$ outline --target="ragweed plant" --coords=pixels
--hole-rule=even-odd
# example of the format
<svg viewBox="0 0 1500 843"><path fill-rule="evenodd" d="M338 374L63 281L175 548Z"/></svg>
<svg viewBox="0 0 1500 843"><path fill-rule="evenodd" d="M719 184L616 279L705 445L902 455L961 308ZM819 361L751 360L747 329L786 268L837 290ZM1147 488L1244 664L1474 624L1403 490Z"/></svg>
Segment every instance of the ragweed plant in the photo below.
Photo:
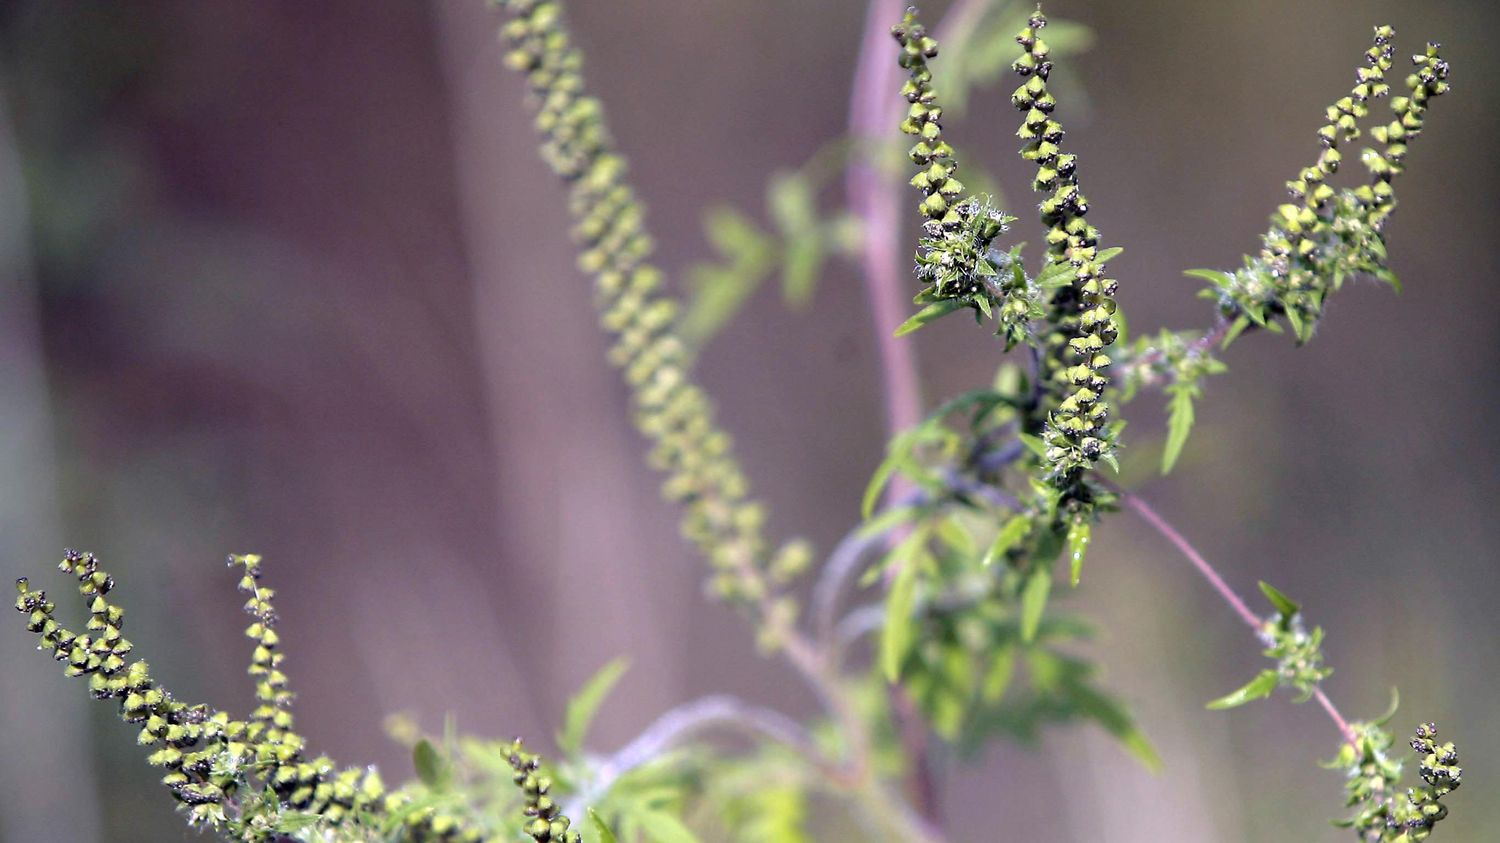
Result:
<svg viewBox="0 0 1500 843"><path fill-rule="evenodd" d="M995 737L1035 742L1049 725L1085 720L1102 728L1147 767L1162 764L1148 738L1073 645L1093 634L1088 620L1059 611L1050 598L1059 563L1078 586L1096 520L1123 508L1143 517L1191 561L1250 629L1273 664L1208 707L1227 710L1285 689L1324 708L1342 737L1333 766L1346 772L1350 828L1365 842L1426 840L1462 779L1455 748L1424 723L1411 741L1422 783L1400 791L1402 765L1385 721L1347 722L1324 692L1323 628L1306 624L1299 604L1263 582L1272 612L1257 616L1180 533L1116 479L1123 407L1151 387L1167 393L1171 417L1162 468L1170 471L1187 437L1205 377L1227 370L1217 355L1239 336L1262 329L1310 340L1329 296L1357 274L1394 282L1383 239L1408 145L1423 131L1430 100L1446 92L1448 69L1434 44L1418 55L1386 122L1368 133L1380 146L1360 153L1370 180L1350 189L1330 184L1375 103L1391 94L1395 33L1381 26L1349 93L1328 109L1318 159L1288 184L1292 201L1277 209L1259 250L1236 271L1190 270L1209 283L1217 320L1204 332L1165 332L1126 343L1108 262L1119 254L1090 222L1076 155L1066 150L1052 79L1058 58L1088 41L1075 24L1049 46L1044 14L1014 2L959 4L960 24L985 32L1014 24L1020 152L1039 200L1042 254L1029 268L1002 195L959 181L959 155L944 133L937 40L911 9L893 28L894 56L867 47L857 82L891 135L905 133L921 231L910 264L916 312L882 343L889 360L911 352L895 339L965 310L1023 359L1001 361L995 380L920 414L917 395L891 379L892 404L920 421L896 431L866 491L863 518L819 565L807 542L768 540L764 513L692 367L697 352L777 266L790 301L807 301L823 261L842 255L873 267L893 236L869 203L886 200L881 145L836 140L797 173L778 175L767 195L778 232L764 235L741 213L719 209L708 224L723 261L700 267L697 293L684 311L668 291L636 193L555 0L497 0L507 64L525 78L543 158L565 185L580 270L592 278L598 313L667 499L681 507L683 534L707 561L712 592L747 616L765 653L784 658L821 703L811 723L727 697L705 697L667 712L626 746L604 756L585 749L590 724L626 667L608 665L568 705L552 765L513 741L423 736L408 723L392 730L412 748L415 782L389 791L373 768L339 768L296 731L275 607L257 555L229 557L247 597L256 705L246 719L172 696L122 635L123 611L107 597L115 586L93 555L67 551L60 569L76 578L90 619L81 635L61 625L47 596L21 579L17 604L44 649L141 730L140 740L191 824L239 841L497 841L692 841L709 832L742 843L808 840L816 833L935 843L947 839L934 792L930 735L971 757ZM993 40L963 38L974 49L948 78L964 96L998 81ZM860 201L832 214L819 210L819 188L843 166ZM751 737L750 750L733 754L701 739L726 728ZM844 606L855 582L884 592L864 605ZM815 570L805 610L792 595ZM885 89L878 67L907 74ZM817 808L829 802L844 806L842 821Z"/></svg>

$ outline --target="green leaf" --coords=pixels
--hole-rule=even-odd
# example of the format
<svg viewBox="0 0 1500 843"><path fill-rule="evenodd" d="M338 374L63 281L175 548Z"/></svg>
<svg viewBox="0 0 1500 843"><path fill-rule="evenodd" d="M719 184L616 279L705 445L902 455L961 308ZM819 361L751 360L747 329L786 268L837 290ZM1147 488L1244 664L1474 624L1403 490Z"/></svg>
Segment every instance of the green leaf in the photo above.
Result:
<svg viewBox="0 0 1500 843"><path fill-rule="evenodd" d="M1305 342L1307 338L1306 333L1307 327L1298 311L1296 307L1289 306L1284 309L1284 314L1288 322L1292 327L1294 335L1299 343Z"/></svg>
<svg viewBox="0 0 1500 843"><path fill-rule="evenodd" d="M275 819L275 831L285 834L291 834L314 827L323 820L322 816L316 813L292 811L284 811Z"/></svg>
<svg viewBox="0 0 1500 843"><path fill-rule="evenodd" d="M1393 271L1386 267L1380 266L1370 271L1374 277L1388 284L1399 294L1402 290L1402 285L1398 277Z"/></svg>
<svg viewBox="0 0 1500 843"><path fill-rule="evenodd" d="M1026 515L1018 515L1013 517L1002 527L982 560L982 564L985 568L990 566L1026 536L1031 526L1031 521Z"/></svg>
<svg viewBox="0 0 1500 843"><path fill-rule="evenodd" d="M1240 706L1257 699L1268 697L1276 688L1278 684L1278 673L1270 668L1260 672L1257 676L1244 686L1229 694L1208 703L1207 708L1215 710L1223 710Z"/></svg>
<svg viewBox="0 0 1500 843"><path fill-rule="evenodd" d="M889 531L900 525L914 520L925 512L925 508L918 506L904 506L888 508L882 511L875 517L863 523L858 529L859 535L864 538L876 536Z"/></svg>
<svg viewBox="0 0 1500 843"><path fill-rule="evenodd" d="M654 843L700 843L699 838L682 821L672 814L662 810L643 808L635 812L646 836Z"/></svg>
<svg viewBox="0 0 1500 843"><path fill-rule="evenodd" d="M789 306L799 310L805 308L812 300L820 270L824 260L823 239L821 234L815 230L809 231L787 239L783 251L782 293L784 302Z"/></svg>
<svg viewBox="0 0 1500 843"><path fill-rule="evenodd" d="M1225 272L1209 269L1190 269L1184 271L1184 275L1208 281L1222 290L1229 290L1233 285L1233 277Z"/></svg>
<svg viewBox="0 0 1500 843"><path fill-rule="evenodd" d="M1300 611L1300 604L1293 600L1277 589L1264 581L1259 581L1260 590L1274 606L1284 619L1289 619Z"/></svg>
<svg viewBox="0 0 1500 843"><path fill-rule="evenodd" d="M875 471L866 487L861 504L861 519L867 521L871 518L878 503L884 489L906 454L891 453L887 454Z"/></svg>
<svg viewBox="0 0 1500 843"><path fill-rule="evenodd" d="M689 273L694 290L680 323L680 330L685 340L696 348L701 348L724 328L766 277L769 268L724 267L716 265L701 265L693 268Z"/></svg>
<svg viewBox="0 0 1500 843"><path fill-rule="evenodd" d="M763 232L746 216L732 207L720 206L709 211L704 222L705 234L720 256L720 262L695 266L689 274L695 289L679 325L685 341L699 348L720 331L770 273L775 257L775 241Z"/></svg>
<svg viewBox="0 0 1500 843"><path fill-rule="evenodd" d="M1111 247L1097 252L1095 259L1095 263L1103 264L1113 259L1123 252L1123 247Z"/></svg>
<svg viewBox="0 0 1500 843"><path fill-rule="evenodd" d="M1022 639L1028 643L1034 640L1047 603L1051 587L1051 571L1048 566L1039 565L1030 572L1022 588L1020 628Z"/></svg>
<svg viewBox="0 0 1500 843"><path fill-rule="evenodd" d="M887 445L886 455L873 474L863 496L861 506L861 519L868 521L874 513L876 506L885 487L894 473L908 463L914 448L919 444L930 439L930 432L924 424L902 432L894 436Z"/></svg>
<svg viewBox="0 0 1500 843"><path fill-rule="evenodd" d="M447 760L430 740L423 738L413 746L413 764L419 780L430 789L439 790L445 789L451 778L451 769Z"/></svg>
<svg viewBox="0 0 1500 843"><path fill-rule="evenodd" d="M581 751L584 738L600 706L627 669L629 664L627 659L617 658L606 665L593 676L567 704L563 728L557 737L559 748L568 755L575 755Z"/></svg>
<svg viewBox="0 0 1500 843"><path fill-rule="evenodd" d="M1039 273L1035 280L1037 285L1045 289L1053 289L1070 285L1076 276L1076 268L1069 262L1064 260L1050 263Z"/></svg>
<svg viewBox="0 0 1500 843"><path fill-rule="evenodd" d="M908 319L894 331L894 336L899 337L912 333L929 323L965 306L965 301L957 299L946 299L929 305Z"/></svg>
<svg viewBox="0 0 1500 843"><path fill-rule="evenodd" d="M1229 329L1226 333L1220 345L1220 349L1225 349L1249 326L1250 322L1249 318L1243 315L1239 315L1234 321Z"/></svg>
<svg viewBox="0 0 1500 843"><path fill-rule="evenodd" d="M1127 752L1138 760L1151 772L1159 772L1162 766L1162 761L1151 743L1141 731L1123 705L1080 681L1068 681L1067 686L1069 695L1082 713L1099 724L1120 742Z"/></svg>
<svg viewBox="0 0 1500 843"><path fill-rule="evenodd" d="M597 836L597 843L617 843L617 839L614 833L593 808L588 808L587 814L591 824Z"/></svg>
<svg viewBox="0 0 1500 843"><path fill-rule="evenodd" d="M973 538L956 515L937 520L934 530L936 537L951 549L961 558L967 559L972 558L977 549Z"/></svg>
<svg viewBox="0 0 1500 843"><path fill-rule="evenodd" d="M1168 434L1162 458L1162 474L1170 473L1180 455L1195 421L1193 402L1193 386L1184 384L1178 384L1172 388L1168 406L1169 413L1168 426Z"/></svg>
<svg viewBox="0 0 1500 843"><path fill-rule="evenodd" d="M894 683L899 679L901 666L914 638L914 612L918 569L917 558L913 557L903 560L888 594L885 610L885 621L880 646L880 655L882 670L887 681Z"/></svg>
<svg viewBox="0 0 1500 843"><path fill-rule="evenodd" d="M705 233L710 242L721 254L733 258L743 258L747 256L768 252L771 240L752 220L740 211L730 206L719 206L710 209L704 222Z"/></svg>
<svg viewBox="0 0 1500 843"><path fill-rule="evenodd" d="M1070 584L1074 587L1079 586L1082 567L1088 546L1091 540L1091 524L1081 517L1074 519L1069 528L1066 539L1070 565Z"/></svg>
<svg viewBox="0 0 1500 843"><path fill-rule="evenodd" d="M1386 711L1379 717L1371 721L1372 725L1379 727L1384 727L1394 717L1398 710L1400 705L1400 699L1399 688L1392 686L1391 693L1391 701Z"/></svg>
<svg viewBox="0 0 1500 843"><path fill-rule="evenodd" d="M999 644L982 689L982 699L987 703L992 705L1002 700L1014 674L1016 658L1016 647L1009 642Z"/></svg>
<svg viewBox="0 0 1500 843"><path fill-rule="evenodd" d="M784 234L791 235L814 227L817 218L813 184L799 172L780 171L773 175L768 185L766 200L771 217Z"/></svg>
<svg viewBox="0 0 1500 843"><path fill-rule="evenodd" d="M1036 456L1045 458L1046 450L1046 444L1042 438L1033 434L1021 433L1017 436L1023 444Z"/></svg>

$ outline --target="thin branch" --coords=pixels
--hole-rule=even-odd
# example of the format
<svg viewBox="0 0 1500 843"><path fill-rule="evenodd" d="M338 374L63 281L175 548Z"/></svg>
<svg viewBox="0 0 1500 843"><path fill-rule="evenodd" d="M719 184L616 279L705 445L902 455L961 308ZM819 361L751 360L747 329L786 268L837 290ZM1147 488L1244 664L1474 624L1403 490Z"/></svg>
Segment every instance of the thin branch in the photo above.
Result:
<svg viewBox="0 0 1500 843"><path fill-rule="evenodd" d="M1205 558L1169 523L1142 499L1135 495L1119 491L1122 501L1179 550L1230 606L1244 623L1258 634L1263 622L1233 590Z"/></svg>
<svg viewBox="0 0 1500 843"><path fill-rule="evenodd" d="M835 771L839 766L820 752L809 735L800 724L776 710L751 705L733 697L716 694L680 705L662 714L647 729L616 752L600 760L594 767L594 778L570 802L563 812L573 816L582 815L584 808L602 798L621 777L663 755L669 750L716 728L727 727L786 746L822 772Z"/></svg>
<svg viewBox="0 0 1500 843"><path fill-rule="evenodd" d="M1200 336L1188 344L1186 351L1187 356L1196 356L1206 352L1219 343L1226 337L1234 324L1234 320L1220 313L1213 325ZM1123 367L1122 378L1130 378L1137 370L1148 369L1162 360L1166 352L1160 348L1151 348L1136 358L1126 361Z"/></svg>
<svg viewBox="0 0 1500 843"><path fill-rule="evenodd" d="M884 546L883 536L876 534L871 534L857 528L848 533L835 548L821 568L811 599L811 614L814 620L817 638L826 648L834 637L839 601L846 586L855 576L867 554Z"/></svg>
<svg viewBox="0 0 1500 843"><path fill-rule="evenodd" d="M1172 544L1186 557L1242 620L1260 637L1264 623L1227 584L1214 568L1179 532L1148 504L1136 495L1114 488L1125 504ZM1357 747L1357 734L1319 686L1314 686L1312 695L1339 730L1345 742Z"/></svg>

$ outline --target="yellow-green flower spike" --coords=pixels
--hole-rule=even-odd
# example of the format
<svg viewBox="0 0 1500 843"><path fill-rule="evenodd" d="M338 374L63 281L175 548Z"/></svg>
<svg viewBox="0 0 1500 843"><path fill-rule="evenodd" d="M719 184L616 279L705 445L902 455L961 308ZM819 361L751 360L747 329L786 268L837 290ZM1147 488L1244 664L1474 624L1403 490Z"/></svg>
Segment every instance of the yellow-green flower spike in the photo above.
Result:
<svg viewBox="0 0 1500 843"><path fill-rule="evenodd" d="M941 117L943 109L937 101L927 60L938 56L938 44L918 21L914 7L907 10L901 23L892 28L892 34L900 44L899 65L908 71L909 77L901 92L909 104L907 115L901 124L901 131L918 139L908 154L919 170L910 182L925 195L919 207L925 218L951 228L957 227L961 221L955 207L964 193L963 185L954 177L957 166L951 146L942 139Z"/></svg>
<svg viewBox="0 0 1500 843"><path fill-rule="evenodd" d="M508 760L515 772L514 781L522 793L525 804L523 810L528 819L522 830L539 843L580 843L582 837L575 831L570 830L571 820L561 813L560 807L549 795L552 784L551 778L541 772L540 756L526 752L521 738L516 738L511 745Z"/></svg>
<svg viewBox="0 0 1500 843"><path fill-rule="evenodd" d="M1049 264L1070 266L1072 281L1052 295L1047 318L1048 332L1043 339L1043 377L1049 399L1043 435L1049 482L1062 492L1063 502L1086 502L1089 495L1082 482L1084 473L1100 459L1113 459L1114 439L1108 425L1110 410L1103 394L1109 385L1110 347L1117 338L1115 291L1118 283L1109 276L1099 256L1099 232L1085 220L1090 205L1079 187L1076 156L1061 151L1063 127L1052 117L1056 101L1046 85L1052 66L1049 49L1040 34L1047 21L1039 9L1016 38L1025 53L1011 66L1024 80L1012 95L1012 104L1025 115L1017 134L1025 143L1021 155L1038 166L1032 187L1045 196L1040 206Z"/></svg>
<svg viewBox="0 0 1500 843"><path fill-rule="evenodd" d="M1391 181L1404 170L1404 162L1409 143L1421 134L1429 101L1449 91L1447 80L1449 70L1447 62L1440 57L1438 44L1429 43L1424 53L1411 56L1416 70L1405 79L1408 96L1391 98L1393 118L1389 123L1372 129L1370 135L1384 146L1383 152L1366 148L1361 157L1371 175L1371 184L1357 193L1362 204L1369 208L1369 224L1378 231L1397 204ZM1382 27L1389 37L1395 34L1387 27Z"/></svg>
<svg viewBox="0 0 1500 843"><path fill-rule="evenodd" d="M1329 183L1343 159L1342 147L1362 137L1359 122L1369 114L1369 100L1389 95L1391 87L1386 77L1394 65L1393 28L1378 26L1350 92L1327 109L1325 122L1316 133L1323 148L1317 160L1287 184L1293 201L1277 208L1258 254L1247 258L1243 270L1225 275L1213 294L1226 315L1262 326L1277 318L1285 319L1300 343L1311 338L1328 294L1339 289L1346 278L1363 273L1394 283L1394 276L1387 267L1383 228L1396 204L1392 181L1402 170L1408 144L1421 132L1429 100L1448 91L1448 66L1434 45L1412 58L1417 70L1406 79L1407 95L1390 99L1394 119L1369 133L1384 149L1365 148L1359 157L1371 174L1369 183L1353 189L1336 189Z"/></svg>
<svg viewBox="0 0 1500 843"><path fill-rule="evenodd" d="M579 268L594 277L602 325L616 340L608 358L622 370L633 395L636 425L652 441L651 464L666 474L664 495L686 507L682 532L706 555L715 571L713 585L721 597L762 612L772 589L765 567L770 555L761 534L762 513L733 454L730 437L716 424L708 398L690 378L688 349L674 331L678 305L662 292L663 274L647 262L653 245L644 228L644 209L626 178L626 164L608 133L601 104L585 92L581 57L562 22L560 5L552 0L495 0L510 17L500 32L510 48L508 63L526 76L536 110L543 157L571 186L570 209L575 223L573 232L581 250Z"/></svg>
<svg viewBox="0 0 1500 843"><path fill-rule="evenodd" d="M1348 770L1347 804L1357 812L1337 824L1354 830L1360 840L1370 843L1416 843L1430 838L1434 826L1448 816L1448 806L1441 801L1461 785L1463 770L1458 765L1458 751L1452 742L1438 743L1436 724L1426 723L1418 726L1409 744L1415 752L1421 784L1402 790L1402 762L1388 754L1394 739L1387 731L1372 723L1354 723L1355 741L1342 747L1333 765Z"/></svg>
<svg viewBox="0 0 1500 843"><path fill-rule="evenodd" d="M918 207L924 218L923 233L915 259L915 276L925 285L914 301L919 304L959 300L984 317L994 317L998 323L997 334L1006 337L1007 348L1030 339L1030 321L1042 315L1039 290L1014 261L1014 256L992 252L992 244L1013 218L996 209L986 198L964 195L964 187L954 175L958 165L952 148L942 137L942 109L932 85L932 74L927 61L938 56L938 43L928 35L912 7L891 31L900 46L897 63L909 73L901 92L910 106L899 128L917 139L908 154L918 170L909 182L924 195Z"/></svg>
<svg viewBox="0 0 1500 843"><path fill-rule="evenodd" d="M124 611L107 598L115 584L94 555L67 550L59 568L77 579L89 616L85 634L76 633L56 622L55 604L23 578L17 581L17 609L28 616L27 628L38 636L39 648L65 663L68 676L87 676L94 698L117 701L121 720L139 727L137 744L148 749L147 763L166 769L162 780L186 814L190 825L210 828L232 839L261 843L288 839L276 830L285 812L316 815L320 828L337 829L350 822L376 821L404 831L402 839L420 843L484 843L484 834L443 810L406 811L412 797L404 792L388 794L374 769L337 769L328 757L306 758L303 738L291 730L290 695L281 671L271 590L260 584L260 556L230 556L230 564L245 568L240 587L251 595L245 609L255 618L247 634L258 643L250 667L260 705L248 722L203 705L182 703L155 682L145 661L127 658L134 648L121 633Z"/></svg>

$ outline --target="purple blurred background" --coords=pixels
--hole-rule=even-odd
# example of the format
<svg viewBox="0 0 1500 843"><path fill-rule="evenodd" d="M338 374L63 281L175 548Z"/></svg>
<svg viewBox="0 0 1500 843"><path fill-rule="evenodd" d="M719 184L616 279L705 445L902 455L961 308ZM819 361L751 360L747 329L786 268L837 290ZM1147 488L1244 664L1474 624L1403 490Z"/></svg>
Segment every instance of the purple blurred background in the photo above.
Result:
<svg viewBox="0 0 1500 843"><path fill-rule="evenodd" d="M493 15L480 2L74 2L7 0L0 8L0 573L68 590L50 567L65 544L97 551L118 577L133 641L180 696L249 709L248 649L226 552L263 552L280 605L301 726L319 751L405 778L407 753L384 736L383 717L405 711L433 730L451 713L462 731L548 741L570 692L613 656L633 663L592 740L615 748L666 707L707 692L729 692L805 715L813 707L780 664L760 658L737 616L700 598L702 570L658 498L570 250L562 195L536 155L519 79L502 68ZM1500 359L1496 221L1500 9L1486 0L1138 3L1055 2L1048 11L1093 25L1098 45L1074 65L1089 95L1088 120L1066 120L1105 239L1128 247L1115 263L1133 332L1204 325L1210 314L1181 268L1236 265L1295 171L1312 158L1322 108L1344 90L1373 23L1395 24L1402 54L1442 39L1455 79L1412 152L1389 242L1404 294L1361 283L1343 291L1311 346L1259 335L1237 345L1199 408L1199 426L1177 473L1143 489L1243 591L1263 577L1295 596L1329 633L1330 692L1353 717L1378 715L1393 684L1403 690L1399 729L1433 718L1459 743L1472 776L1439 834L1451 842L1491 840L1500 818L1493 782L1500 644L1495 628ZM1342 781L1313 763L1332 755L1338 737L1317 709L1277 699L1225 714L1201 707L1261 668L1254 642L1162 540L1120 515L1098 533L1078 605L1105 629L1093 650L1163 753L1167 770L1153 778L1088 728L1054 732L1038 751L1005 746L945 775L945 800L959 839L1154 841L1335 840ZM862 3L579 1L568 10L671 271L707 257L699 216L720 200L759 210L767 173L796 165L843 130ZM804 534L826 549L851 524L884 442L874 344L858 278L834 264L808 313L791 314L767 291L709 349L700 369L782 536ZM132 732L38 654L15 617L0 626L0 842L192 840L143 763ZM929 400L988 381L998 346L977 331L925 330L919 339ZM985 92L952 131L1019 197L1028 174L1012 154L1014 118L1003 88ZM1128 441L1160 437L1158 398L1136 402Z"/></svg>

